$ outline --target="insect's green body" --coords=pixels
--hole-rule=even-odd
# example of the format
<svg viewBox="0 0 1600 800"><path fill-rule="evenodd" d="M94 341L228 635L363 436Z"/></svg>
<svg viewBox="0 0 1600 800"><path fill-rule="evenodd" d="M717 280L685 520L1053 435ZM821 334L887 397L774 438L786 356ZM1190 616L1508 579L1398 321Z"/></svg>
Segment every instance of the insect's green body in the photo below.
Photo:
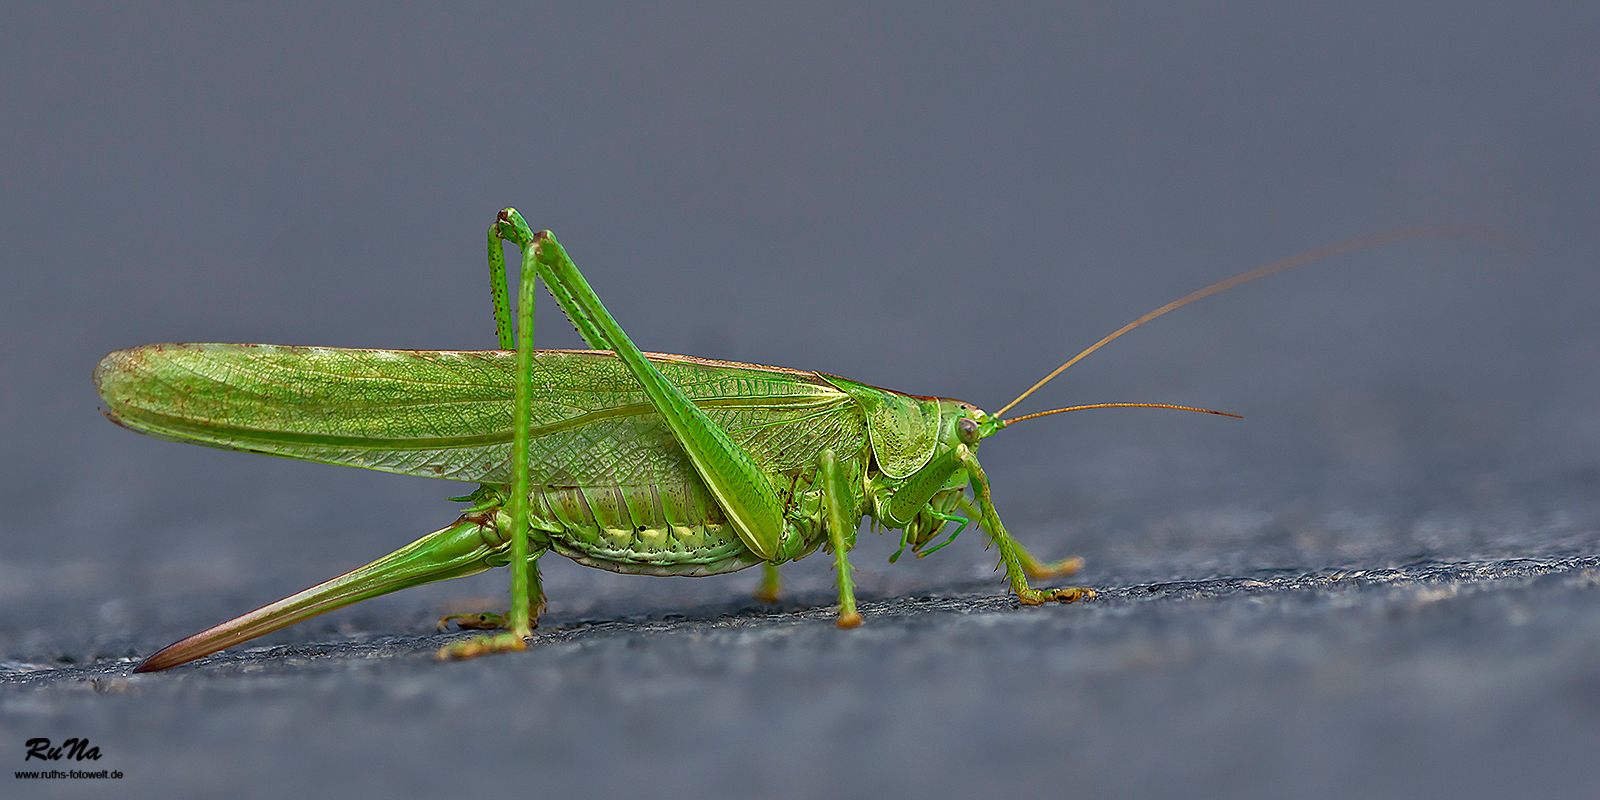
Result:
<svg viewBox="0 0 1600 800"><path fill-rule="evenodd" d="M510 476L515 353L507 351L386 351L264 345L164 344L112 353L96 369L95 381L115 422L154 437L320 462L487 484L474 517L484 526L485 547L498 553L510 539L497 520ZM534 555L548 549L589 566L625 573L698 576L730 572L764 562L742 542L642 390L612 352L544 349L531 354L536 391L531 404L529 509ZM953 441L955 420L976 410L956 401L906 396L819 373L651 353L650 361L754 459L784 504L784 526L774 563L802 558L824 543L820 454L832 450L842 477L860 500L845 515L852 530L867 513L889 528L912 527L914 545L936 532L923 508L897 519L890 510L912 457L925 463ZM901 477L886 475L873 457L873 432L890 447L916 449L911 456L885 457ZM946 512L958 485L941 497Z"/></svg>
<svg viewBox="0 0 1600 800"><path fill-rule="evenodd" d="M1237 276L1162 307L1104 338L993 415L961 401L904 394L821 373L641 352L622 330L548 231L534 233L513 209L505 209L488 231L488 250L499 350L473 352L360 350L262 345L154 344L108 355L94 371L111 420L150 436L223 448L482 484L459 520L376 562L178 642L147 659L137 671L165 669L341 606L407 587L509 565L512 578L511 613L454 619L465 627L508 627L508 633L448 646L440 656L461 657L521 648L544 604L536 560L550 550L587 565L623 573L696 576L766 565L761 597L775 598L778 565L826 547L833 555L839 590L839 626L858 625L849 558L861 519L869 515L880 528L902 530L901 546L926 556L975 522L995 547L1012 591L1025 605L1092 597L1089 589L1031 589L1026 578L1070 574L1082 561L1041 564L1007 534L992 504L987 477L974 454L981 440L1017 420L1094 406L1080 406L1005 420L1000 415L1079 359L1136 326L1200 297L1326 255L1404 238L1482 232L1437 226L1396 231L1341 243ZM532 343L534 289L541 279L592 350L534 350ZM522 248L515 337L505 282L504 241ZM952 521L959 526L943 544L924 547Z"/></svg>
<svg viewBox="0 0 1600 800"><path fill-rule="evenodd" d="M961 401L903 394L822 373L642 352L628 339L548 232L533 233L511 209L489 229L489 251L499 351L393 351L259 345L193 344L151 345L110 354L96 367L95 382L113 422L158 438L333 464L481 483L458 521L372 564L184 640L146 660L140 671L163 669L347 604L405 587L511 565L513 606L510 615L478 615L513 632L448 649L443 655L464 656L520 647L543 606L536 559L551 550L585 565L625 573L700 577L765 564L762 596L776 596L776 566L827 547L834 555L840 592L840 627L858 625L848 555L863 515L903 534L901 546L921 550L949 521L969 522L955 511L973 513L998 547L1014 591L1027 603L1087 597L1087 590L1029 590L1024 574L1067 574L1077 561L1046 568L1010 539L996 517L974 452L980 440L1006 424ZM594 350L535 350L531 347L532 293L538 276ZM515 341L502 275L502 239L524 249ZM977 506L965 499L971 481Z"/></svg>

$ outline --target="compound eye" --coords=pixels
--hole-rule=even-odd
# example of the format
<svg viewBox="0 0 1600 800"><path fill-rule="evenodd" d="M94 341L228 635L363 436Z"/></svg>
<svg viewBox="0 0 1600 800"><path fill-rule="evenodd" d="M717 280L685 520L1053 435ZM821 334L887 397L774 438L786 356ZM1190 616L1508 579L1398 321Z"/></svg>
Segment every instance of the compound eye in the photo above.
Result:
<svg viewBox="0 0 1600 800"><path fill-rule="evenodd" d="M975 444L978 440L978 435L979 427L974 419L967 417L963 417L956 422L956 426L958 437L962 442L969 444Z"/></svg>

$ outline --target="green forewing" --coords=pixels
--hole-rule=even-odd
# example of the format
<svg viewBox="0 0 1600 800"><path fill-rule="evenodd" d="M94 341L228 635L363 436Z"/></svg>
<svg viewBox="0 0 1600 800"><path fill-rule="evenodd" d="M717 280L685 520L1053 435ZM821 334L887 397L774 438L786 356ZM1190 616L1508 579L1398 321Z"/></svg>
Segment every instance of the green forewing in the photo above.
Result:
<svg viewBox="0 0 1600 800"><path fill-rule="evenodd" d="M413 475L493 483L509 482L515 359L510 351L393 351L262 345L162 344L111 353L95 368L95 383L114 422L159 438ZM681 477L693 468L627 368L609 352L544 350L534 352L531 461L534 482L561 485L646 484ZM767 471L782 471L811 464L825 447L846 454L860 451L862 422L848 394L812 373L649 353L650 360Z"/></svg>
<svg viewBox="0 0 1600 800"><path fill-rule="evenodd" d="M863 384L836 376L822 375L827 382L851 396L865 410L874 456L881 472L891 478L904 478L914 473L929 461L937 444L941 410L937 398L912 396Z"/></svg>

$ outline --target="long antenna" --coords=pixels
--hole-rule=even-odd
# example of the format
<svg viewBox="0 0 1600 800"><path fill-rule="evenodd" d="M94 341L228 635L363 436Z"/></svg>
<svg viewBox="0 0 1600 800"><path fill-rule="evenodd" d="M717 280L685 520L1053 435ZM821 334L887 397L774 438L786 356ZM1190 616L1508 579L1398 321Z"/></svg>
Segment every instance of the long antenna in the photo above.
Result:
<svg viewBox="0 0 1600 800"><path fill-rule="evenodd" d="M1141 325L1189 303L1248 282L1307 263L1357 250L1411 239L1456 237L1486 240L1505 249L1516 249L1514 240L1502 232L1486 227L1448 223L1411 226L1359 237L1308 251L1258 268L1194 292L1146 314L1120 328L1080 353L1042 379L998 411L994 416L1000 416L1087 355Z"/></svg>
<svg viewBox="0 0 1600 800"><path fill-rule="evenodd" d="M1018 422L1056 414L1083 410L1105 408L1154 408L1179 410L1210 414L1242 419L1242 415L1200 408L1169 404L1141 403L1103 403L1060 408L1026 415L1004 420L1004 427Z"/></svg>

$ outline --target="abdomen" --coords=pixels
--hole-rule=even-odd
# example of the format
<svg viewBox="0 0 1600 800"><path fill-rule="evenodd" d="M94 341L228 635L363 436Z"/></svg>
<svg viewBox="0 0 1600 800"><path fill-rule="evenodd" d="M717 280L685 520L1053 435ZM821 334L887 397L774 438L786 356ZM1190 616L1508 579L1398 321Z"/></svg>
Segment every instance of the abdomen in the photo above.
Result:
<svg viewBox="0 0 1600 800"><path fill-rule="evenodd" d="M551 549L584 565L630 574L701 576L733 572L762 562L760 558L747 548L699 477L689 473L679 479L639 485L576 486L537 485L530 494L533 527L546 532ZM796 560L814 551L824 540L821 487L816 468L779 472L773 482L786 508L779 560ZM846 474L859 481L865 452L845 462ZM860 508L846 515L852 526L859 524Z"/></svg>
<svg viewBox="0 0 1600 800"><path fill-rule="evenodd" d="M535 488L530 495L533 526L547 532L553 550L584 565L632 574L699 576L732 572L761 562L743 543L701 482L693 480L644 485L572 487L544 486Z"/></svg>

